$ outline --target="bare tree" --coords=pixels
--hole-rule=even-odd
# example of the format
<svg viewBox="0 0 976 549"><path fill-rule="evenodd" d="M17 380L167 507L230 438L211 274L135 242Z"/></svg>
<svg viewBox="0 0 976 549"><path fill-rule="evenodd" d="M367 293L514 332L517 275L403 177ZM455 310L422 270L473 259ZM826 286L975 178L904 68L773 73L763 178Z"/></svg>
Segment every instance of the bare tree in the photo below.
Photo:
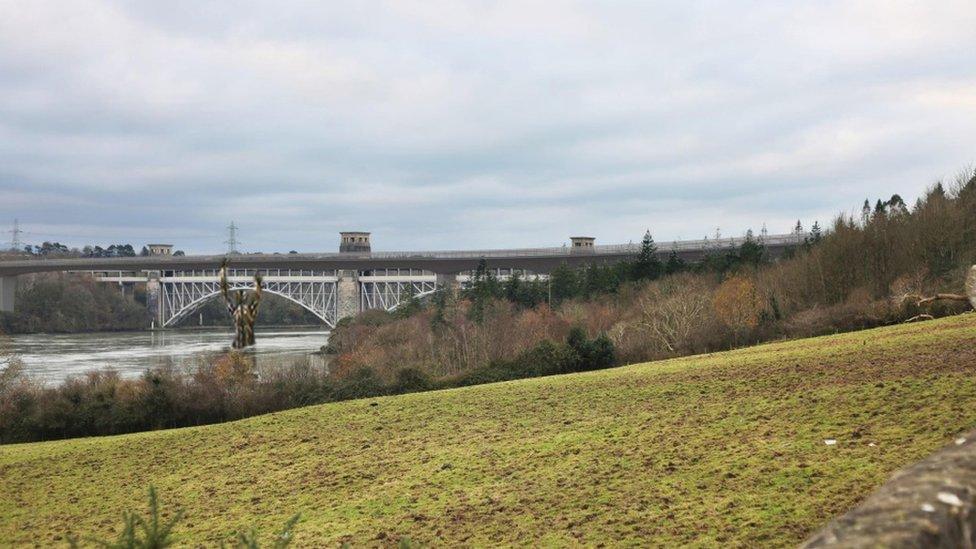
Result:
<svg viewBox="0 0 976 549"><path fill-rule="evenodd" d="M256 321L262 290L262 278L260 274L254 275L254 290L249 294L242 290L231 291L227 278L227 262L225 258L220 271L220 289L229 311L234 321L235 331L235 336L232 346L235 350L254 345L255 341L254 326Z"/></svg>
<svg viewBox="0 0 976 549"><path fill-rule="evenodd" d="M917 307L923 307L939 301L948 301L965 302L969 304L972 308L976 309L976 264L970 268L965 284L965 294L943 293L939 293L929 296L923 296L915 294L906 294L902 296L901 301L913 301ZM910 318L905 322L912 322L920 320L926 320L934 318L930 314L922 313Z"/></svg>
<svg viewBox="0 0 976 549"><path fill-rule="evenodd" d="M4 334L0 333L0 394L18 378L20 377L23 371L23 365L19 358L11 349L8 338Z"/></svg>
<svg viewBox="0 0 976 549"><path fill-rule="evenodd" d="M639 323L652 337L660 345L670 353L678 353L689 348L693 338L707 322L709 302L708 293L700 284L689 277L675 277L648 287L638 298L638 306L641 314Z"/></svg>

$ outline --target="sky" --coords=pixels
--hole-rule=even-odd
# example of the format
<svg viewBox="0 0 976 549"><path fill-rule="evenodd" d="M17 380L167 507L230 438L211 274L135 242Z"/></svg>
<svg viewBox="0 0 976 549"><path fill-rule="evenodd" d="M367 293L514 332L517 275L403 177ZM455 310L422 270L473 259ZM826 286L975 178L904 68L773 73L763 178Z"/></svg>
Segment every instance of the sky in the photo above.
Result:
<svg viewBox="0 0 976 549"><path fill-rule="evenodd" d="M748 229L787 233L799 219L808 227L897 192L911 202L937 180L949 180L976 160L976 3L971 0L907 1L630 2L440 1L340 2L0 0L0 229L9 230L17 217L27 243L56 240L70 245L165 242L192 253L221 252L231 220L237 224L242 251L336 251L339 230L371 230L374 250L467 249L560 246L572 235L595 236L598 244L638 241L648 228L658 241L741 235Z"/></svg>

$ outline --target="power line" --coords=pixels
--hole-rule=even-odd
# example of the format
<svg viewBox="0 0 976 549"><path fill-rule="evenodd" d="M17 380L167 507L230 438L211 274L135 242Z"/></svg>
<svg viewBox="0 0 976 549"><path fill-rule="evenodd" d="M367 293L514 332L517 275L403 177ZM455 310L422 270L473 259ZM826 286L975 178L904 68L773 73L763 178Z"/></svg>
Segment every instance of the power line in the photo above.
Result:
<svg viewBox="0 0 976 549"><path fill-rule="evenodd" d="M22 244L20 239L20 235L24 232L19 227L19 220L15 218L13 222L13 228L10 232L12 236L11 237L11 250L21 250Z"/></svg>
<svg viewBox="0 0 976 549"><path fill-rule="evenodd" d="M238 250L239 240L238 242L237 234L238 228L234 222L232 221L230 225L227 227L228 231L229 237L224 243L228 245L228 254L234 254L239 253Z"/></svg>

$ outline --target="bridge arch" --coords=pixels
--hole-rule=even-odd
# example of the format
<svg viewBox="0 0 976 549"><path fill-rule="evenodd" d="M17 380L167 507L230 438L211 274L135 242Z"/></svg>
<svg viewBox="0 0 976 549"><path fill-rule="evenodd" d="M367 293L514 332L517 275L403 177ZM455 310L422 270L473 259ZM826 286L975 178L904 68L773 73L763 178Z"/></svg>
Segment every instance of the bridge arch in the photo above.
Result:
<svg viewBox="0 0 976 549"><path fill-rule="evenodd" d="M169 288L164 288L162 327L172 327L196 311L206 303L221 295L221 291L216 283L204 289L197 287L193 293L183 299L173 296L181 289L173 285ZM334 293L328 295L312 294L300 292L291 286L271 283L264 286L262 292L281 297L300 306L314 315L331 329L335 327L336 315ZM244 290L249 291L254 288L248 284L230 284L230 291Z"/></svg>
<svg viewBox="0 0 976 549"><path fill-rule="evenodd" d="M393 312L410 302L411 299L426 300L444 288L435 287L434 289L424 291L420 293L412 295L410 298L398 302L394 304L386 309L389 312Z"/></svg>

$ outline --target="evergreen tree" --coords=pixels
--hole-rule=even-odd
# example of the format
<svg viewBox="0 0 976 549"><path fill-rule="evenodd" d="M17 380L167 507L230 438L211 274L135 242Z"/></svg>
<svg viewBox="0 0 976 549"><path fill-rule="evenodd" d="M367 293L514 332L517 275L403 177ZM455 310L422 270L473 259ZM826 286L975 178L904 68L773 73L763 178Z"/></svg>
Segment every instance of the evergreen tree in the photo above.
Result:
<svg viewBox="0 0 976 549"><path fill-rule="evenodd" d="M674 274L683 271L686 267L686 263L678 254L676 250L672 249L670 253L664 270L666 274Z"/></svg>
<svg viewBox="0 0 976 549"><path fill-rule="evenodd" d="M518 303L521 291L522 291L522 283L520 273L513 270L512 274L504 284L504 289L503 287L504 294L507 300L514 303Z"/></svg>
<svg viewBox="0 0 976 549"><path fill-rule="evenodd" d="M900 195L894 193L887 203L888 209L891 214L896 215L903 215L908 213L908 209L906 204Z"/></svg>
<svg viewBox="0 0 976 549"><path fill-rule="evenodd" d="M874 212L874 217L882 217L886 216L887 211L886 210L886 204L879 199L878 199L875 205Z"/></svg>
<svg viewBox="0 0 976 549"><path fill-rule="evenodd" d="M480 323L484 318L484 313L488 304L499 292L498 282L492 271L489 270L487 262L485 258L481 258L477 267L470 286L466 292L468 298L472 300L472 306L469 312L469 317Z"/></svg>
<svg viewBox="0 0 976 549"><path fill-rule="evenodd" d="M641 249L636 260L633 264L633 271L632 278L635 280L655 279L659 277L664 269L661 261L657 254L657 248L649 230L645 234L642 241Z"/></svg>
<svg viewBox="0 0 976 549"><path fill-rule="evenodd" d="M563 263L551 271L549 279L549 292L551 296L551 304L555 305L566 299L572 298L577 296L579 292L579 284L577 272Z"/></svg>
<svg viewBox="0 0 976 549"><path fill-rule="evenodd" d="M815 221L811 229L811 234L810 239L811 243L815 244L820 242L823 238L822 231L818 221Z"/></svg>
<svg viewBox="0 0 976 549"><path fill-rule="evenodd" d="M758 266L763 261L765 254L765 248L763 244L755 239L751 229L747 231L745 241L740 247L738 253L738 260L743 263L754 266Z"/></svg>

